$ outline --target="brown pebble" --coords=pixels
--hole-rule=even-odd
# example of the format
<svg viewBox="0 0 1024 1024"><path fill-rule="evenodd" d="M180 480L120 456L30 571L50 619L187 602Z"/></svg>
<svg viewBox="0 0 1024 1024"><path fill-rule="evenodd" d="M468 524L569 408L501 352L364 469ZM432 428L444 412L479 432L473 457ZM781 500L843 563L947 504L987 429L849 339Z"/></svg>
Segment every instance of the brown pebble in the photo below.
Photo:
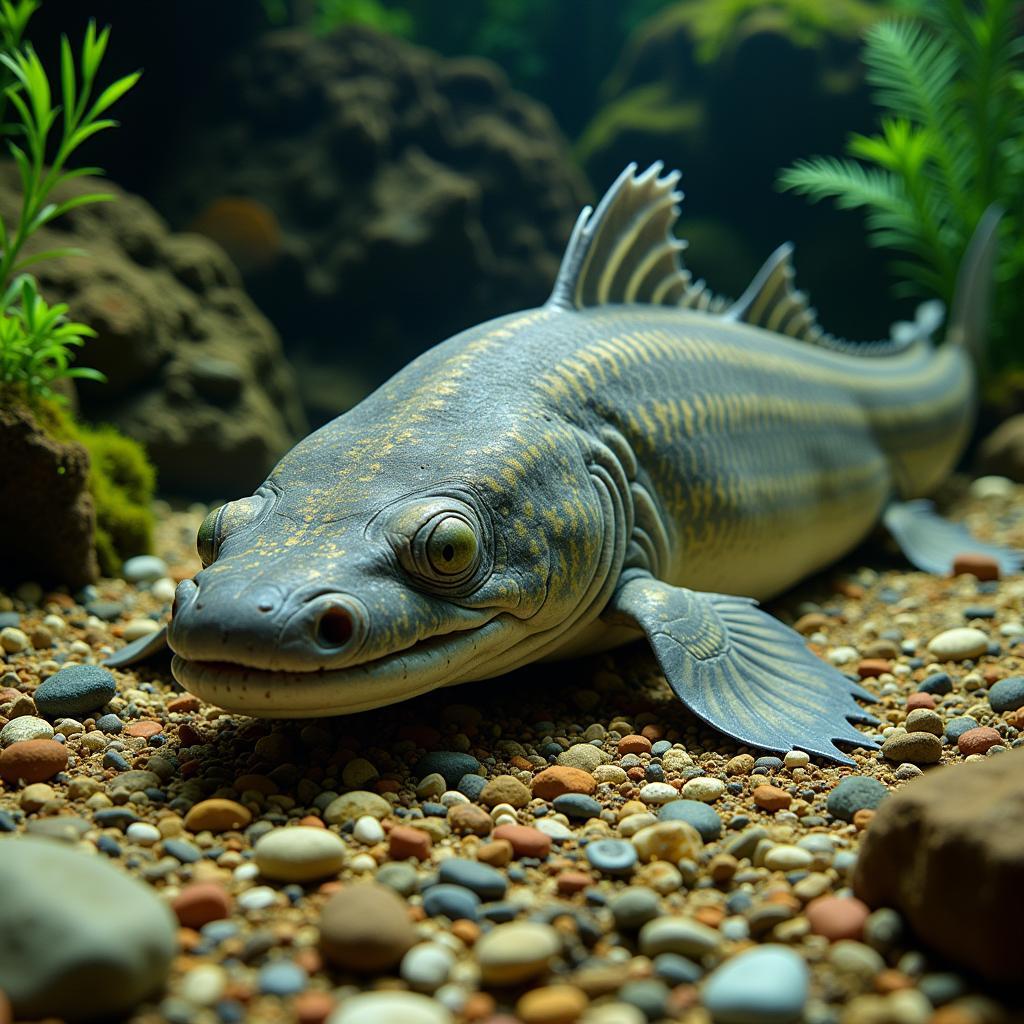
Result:
<svg viewBox="0 0 1024 1024"><path fill-rule="evenodd" d="M977 754L984 754L991 746L1002 743L1002 738L996 730L990 727L978 727L966 731L960 735L957 742L959 751L964 755Z"/></svg>
<svg viewBox="0 0 1024 1024"><path fill-rule="evenodd" d="M857 668L858 676L863 679L877 677L885 673L889 673L892 667L889 660L877 658L868 658L860 661Z"/></svg>
<svg viewBox="0 0 1024 1024"><path fill-rule="evenodd" d="M173 713L188 713L198 711L201 706L201 702L198 697L191 694L182 694L167 702L166 707L167 711Z"/></svg>
<svg viewBox="0 0 1024 1024"><path fill-rule="evenodd" d="M333 1011L336 1005L334 998L330 993L319 991L307 991L294 996L291 1002L291 1010L295 1014L296 1024L323 1024Z"/></svg>
<svg viewBox="0 0 1024 1024"><path fill-rule="evenodd" d="M810 902L803 911L813 932L834 941L845 939L860 940L865 922L870 912L868 906L860 900L854 897L823 896Z"/></svg>
<svg viewBox="0 0 1024 1024"><path fill-rule="evenodd" d="M432 840L427 832L409 826L397 825L392 828L388 836L389 852L390 859L399 860L414 858L422 861L428 857L432 844Z"/></svg>
<svg viewBox="0 0 1024 1024"><path fill-rule="evenodd" d="M68 760L68 752L65 746L57 741L45 739L19 741L12 744L0 753L0 778L9 783L16 783L20 780L25 783L43 782L51 779L66 768Z"/></svg>
<svg viewBox="0 0 1024 1024"><path fill-rule="evenodd" d="M875 814L875 810L870 808L861 808L856 811L852 818L852 823L859 832L868 827Z"/></svg>
<svg viewBox="0 0 1024 1024"><path fill-rule="evenodd" d="M593 884L593 877L583 872L568 870L560 873L556 878L556 887L560 895L571 895L581 891Z"/></svg>
<svg viewBox="0 0 1024 1024"><path fill-rule="evenodd" d="M812 612L802 616L795 622L793 627L795 631L805 636L817 632L828 625L831 622L830 617L822 613Z"/></svg>
<svg viewBox="0 0 1024 1024"><path fill-rule="evenodd" d="M591 795L595 792L597 785L596 779L588 772L571 766L551 766L538 773L531 782L531 789L534 797L549 801L568 793Z"/></svg>
<svg viewBox="0 0 1024 1024"><path fill-rule="evenodd" d="M554 984L533 989L525 993L516 1003L516 1015L523 1024L573 1024L586 1009L589 1001L586 995L576 986L565 984Z"/></svg>
<svg viewBox="0 0 1024 1024"><path fill-rule="evenodd" d="M777 787L769 785L760 785L755 787L752 793L753 800L758 807L770 812L775 812L786 809L790 806L792 798L788 792Z"/></svg>
<svg viewBox="0 0 1024 1024"><path fill-rule="evenodd" d="M652 744L650 740L643 735L635 734L630 734L622 737L618 742L617 749L620 756L628 754L649 754L652 748Z"/></svg>
<svg viewBox="0 0 1024 1024"><path fill-rule="evenodd" d="M467 998L462 1009L462 1015L468 1022L488 1021L488 1024L494 1024L492 1018L496 1005L494 997L487 993L481 992L471 992Z"/></svg>
<svg viewBox="0 0 1024 1024"><path fill-rule="evenodd" d="M172 903L172 908L180 924L189 928L198 929L209 922L227 917L231 912L232 899L225 889L217 882L196 882L184 886Z"/></svg>
<svg viewBox="0 0 1024 1024"><path fill-rule="evenodd" d="M884 994L916 987L914 979L894 968L885 968L874 979L875 991Z"/></svg>
<svg viewBox="0 0 1024 1024"><path fill-rule="evenodd" d="M966 574L972 574L980 581L997 580L1001 577L999 563L991 557L980 553L962 553L955 556L953 562L953 575Z"/></svg>
<svg viewBox="0 0 1024 1024"><path fill-rule="evenodd" d="M162 732L164 727L160 722L149 720L142 720L129 723L124 729L124 734L129 736L147 739Z"/></svg>
<svg viewBox="0 0 1024 1024"><path fill-rule="evenodd" d="M358 972L376 973L392 969L415 942L418 934L407 913L405 902L391 889L375 883L357 883L344 887L327 901L322 910L319 923L320 933L320 947L327 960L337 967Z"/></svg>
<svg viewBox="0 0 1024 1024"><path fill-rule="evenodd" d="M503 867L511 861L514 851L511 843L506 839L497 839L499 840L481 844L477 849L477 859L481 862L496 867Z"/></svg>
<svg viewBox="0 0 1024 1024"><path fill-rule="evenodd" d="M914 692L907 697L906 707L908 712L917 709L928 709L933 710L936 704L934 696L926 692Z"/></svg>
<svg viewBox="0 0 1024 1024"><path fill-rule="evenodd" d="M473 945L481 935L481 929L477 923L466 918L460 918L452 922L449 928L449 931L467 945Z"/></svg>
<svg viewBox="0 0 1024 1024"><path fill-rule="evenodd" d="M448 809L447 820L453 832L460 835L471 834L484 837L490 834L493 828L493 821L488 813L482 808L474 804L457 804Z"/></svg>
<svg viewBox="0 0 1024 1024"><path fill-rule="evenodd" d="M187 813L184 820L185 828L191 832L210 831L216 833L244 828L251 822L252 815L248 809L235 801L219 798L214 798L197 803Z"/></svg>
<svg viewBox="0 0 1024 1024"><path fill-rule="evenodd" d="M516 778L510 775L499 775L487 782L480 793L479 800L485 807L492 807L505 802L516 809L524 807L529 803L531 794L530 789Z"/></svg>
<svg viewBox="0 0 1024 1024"><path fill-rule="evenodd" d="M494 829L493 836L495 840L505 839L510 842L516 857L534 857L540 859L546 858L550 851L552 843L551 837L530 826L507 824Z"/></svg>

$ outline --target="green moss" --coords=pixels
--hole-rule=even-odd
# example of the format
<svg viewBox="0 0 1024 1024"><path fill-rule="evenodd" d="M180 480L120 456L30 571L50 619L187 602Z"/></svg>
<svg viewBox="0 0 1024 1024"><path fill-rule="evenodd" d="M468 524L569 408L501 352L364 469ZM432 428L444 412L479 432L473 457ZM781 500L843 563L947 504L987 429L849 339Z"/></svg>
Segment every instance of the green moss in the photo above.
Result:
<svg viewBox="0 0 1024 1024"><path fill-rule="evenodd" d="M32 402L33 410L46 430L57 439L77 441L85 447L90 457L90 489L96 512L96 528L94 541L101 572L107 576L119 574L124 558L151 551L154 526L152 504L155 488L155 471L140 444L109 426L92 427L76 423L65 408L53 401Z"/></svg>

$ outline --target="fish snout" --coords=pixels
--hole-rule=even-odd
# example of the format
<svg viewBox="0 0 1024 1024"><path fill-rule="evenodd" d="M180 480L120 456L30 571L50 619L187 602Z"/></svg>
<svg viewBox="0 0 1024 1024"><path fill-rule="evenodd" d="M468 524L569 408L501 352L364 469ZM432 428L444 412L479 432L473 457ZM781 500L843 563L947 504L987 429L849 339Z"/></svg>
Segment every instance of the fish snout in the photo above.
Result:
<svg viewBox="0 0 1024 1024"><path fill-rule="evenodd" d="M314 649L324 656L333 659L355 655L366 638L369 615L362 602L350 595L331 592L311 597L285 621L280 639L283 648Z"/></svg>

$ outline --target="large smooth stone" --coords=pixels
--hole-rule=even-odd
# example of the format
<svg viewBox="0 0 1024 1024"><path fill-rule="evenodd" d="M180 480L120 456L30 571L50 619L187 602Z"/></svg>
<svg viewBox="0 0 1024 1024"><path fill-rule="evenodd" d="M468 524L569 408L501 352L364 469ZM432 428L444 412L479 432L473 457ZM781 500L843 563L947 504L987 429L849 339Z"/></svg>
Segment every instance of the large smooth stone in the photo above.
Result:
<svg viewBox="0 0 1024 1024"><path fill-rule="evenodd" d="M9 997L17 1017L56 1017L68 1020L112 1019L160 990L176 950L175 920L169 908L145 885L122 872L101 855L91 855L53 840L17 836L0 840L0 989Z"/></svg>
<svg viewBox="0 0 1024 1024"><path fill-rule="evenodd" d="M781 945L767 944L739 954L723 964L709 976L702 992L703 1004L718 1024L788 1024L801 1018L808 996L808 971L802 956Z"/></svg>

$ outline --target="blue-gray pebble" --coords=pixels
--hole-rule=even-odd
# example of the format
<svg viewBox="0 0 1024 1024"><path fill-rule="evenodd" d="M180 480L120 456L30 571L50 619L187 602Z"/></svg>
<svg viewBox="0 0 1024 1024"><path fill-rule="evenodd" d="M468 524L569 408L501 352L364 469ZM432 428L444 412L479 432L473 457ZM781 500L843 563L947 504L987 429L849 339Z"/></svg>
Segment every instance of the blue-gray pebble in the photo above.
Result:
<svg viewBox="0 0 1024 1024"><path fill-rule="evenodd" d="M766 944L741 953L725 962L709 976L703 990L703 1004L717 1024L788 1024L801 1018L808 998L808 970L802 957L787 947L775 944Z"/></svg>
<svg viewBox="0 0 1024 1024"><path fill-rule="evenodd" d="M297 964L288 960L271 961L261 969L258 978L258 985L261 993L279 996L293 995L304 991L307 985L308 977L305 971Z"/></svg>
<svg viewBox="0 0 1024 1024"><path fill-rule="evenodd" d="M507 880L502 873L486 864L462 858L450 858L441 862L439 870L440 883L448 883L468 889L484 900L499 900L504 897L507 887Z"/></svg>
<svg viewBox="0 0 1024 1024"><path fill-rule="evenodd" d="M979 723L972 716L957 716L947 721L944 732L946 737L953 742L957 741L961 735L965 732L978 727Z"/></svg>
<svg viewBox="0 0 1024 1024"><path fill-rule="evenodd" d="M414 773L419 780L435 772L441 775L449 787L455 786L464 775L478 771L481 763L474 757L466 753L454 751L437 751L428 753L418 761L414 768Z"/></svg>
<svg viewBox="0 0 1024 1024"><path fill-rule="evenodd" d="M602 839L589 842L585 849L586 856L591 866L605 874L615 875L628 874L633 870L638 859L636 848L631 842L615 839Z"/></svg>
<svg viewBox="0 0 1024 1024"><path fill-rule="evenodd" d="M989 691L989 702L994 711L999 712L1015 711L1024 706L1024 676L1012 676L1001 680L992 685Z"/></svg>
<svg viewBox="0 0 1024 1024"><path fill-rule="evenodd" d="M599 816L601 812L601 804L593 798L580 793L566 793L555 798L553 804L555 811L562 813L571 819L584 820Z"/></svg>
<svg viewBox="0 0 1024 1024"><path fill-rule="evenodd" d="M829 794L826 804L828 812L834 817L847 821L852 821L854 814L861 809L875 809L889 793L887 787L877 779L866 776L849 776L842 779Z"/></svg>
<svg viewBox="0 0 1024 1024"><path fill-rule="evenodd" d="M445 916L451 920L466 919L473 921L477 920L479 913L480 899L473 891L458 885L443 883L431 887L423 893L423 908L428 916Z"/></svg>
<svg viewBox="0 0 1024 1024"><path fill-rule="evenodd" d="M103 733L112 734L118 734L123 730L124 724L120 718L115 714L112 713L103 715L96 720L96 728Z"/></svg>
<svg viewBox="0 0 1024 1024"><path fill-rule="evenodd" d="M682 820L695 828L705 842L711 842L720 836L722 829L722 819L707 803L689 799L678 799L662 805L658 813L659 819L663 821Z"/></svg>
<svg viewBox="0 0 1024 1024"><path fill-rule="evenodd" d="M33 695L39 714L48 718L77 717L99 709L116 695L116 680L108 670L96 665L70 665L44 680L36 689Z"/></svg>

